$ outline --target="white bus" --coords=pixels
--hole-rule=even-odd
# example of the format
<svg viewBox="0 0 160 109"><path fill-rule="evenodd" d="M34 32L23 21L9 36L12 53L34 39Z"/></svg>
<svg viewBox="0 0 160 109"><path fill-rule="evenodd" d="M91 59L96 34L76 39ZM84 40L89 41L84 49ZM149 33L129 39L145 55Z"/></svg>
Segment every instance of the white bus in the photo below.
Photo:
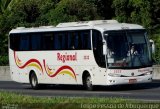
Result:
<svg viewBox="0 0 160 109"><path fill-rule="evenodd" d="M152 80L152 63L149 40L147 36L146 31L142 26L135 24L120 23L115 20L96 20L94 21L73 22L65 23L59 23L56 27L52 26L47 26L32 28L19 27L10 31L9 36L9 57L10 71L11 77L14 81L22 83L30 83L33 89L37 89L41 84L61 84L84 85L88 90L92 90L94 85L100 85L104 86L111 85L132 84L151 82Z"/></svg>

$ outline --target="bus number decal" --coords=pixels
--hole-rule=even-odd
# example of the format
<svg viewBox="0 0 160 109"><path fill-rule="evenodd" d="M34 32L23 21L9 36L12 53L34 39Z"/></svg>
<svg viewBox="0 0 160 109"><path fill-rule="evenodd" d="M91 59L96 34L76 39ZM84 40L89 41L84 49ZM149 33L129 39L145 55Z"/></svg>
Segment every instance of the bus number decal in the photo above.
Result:
<svg viewBox="0 0 160 109"><path fill-rule="evenodd" d="M121 73L121 70L114 70L114 73Z"/></svg>
<svg viewBox="0 0 160 109"><path fill-rule="evenodd" d="M89 56L87 55L85 55L84 58L84 60L89 60Z"/></svg>

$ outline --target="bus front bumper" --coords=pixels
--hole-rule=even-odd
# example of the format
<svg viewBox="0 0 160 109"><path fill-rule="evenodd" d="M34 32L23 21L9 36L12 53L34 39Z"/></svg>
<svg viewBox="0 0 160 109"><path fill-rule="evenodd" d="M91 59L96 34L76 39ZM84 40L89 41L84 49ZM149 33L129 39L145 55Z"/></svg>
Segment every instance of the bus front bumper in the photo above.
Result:
<svg viewBox="0 0 160 109"><path fill-rule="evenodd" d="M132 84L147 83L152 82L152 75L146 75L144 76L130 77L108 77L107 81L107 85L119 85L128 84Z"/></svg>

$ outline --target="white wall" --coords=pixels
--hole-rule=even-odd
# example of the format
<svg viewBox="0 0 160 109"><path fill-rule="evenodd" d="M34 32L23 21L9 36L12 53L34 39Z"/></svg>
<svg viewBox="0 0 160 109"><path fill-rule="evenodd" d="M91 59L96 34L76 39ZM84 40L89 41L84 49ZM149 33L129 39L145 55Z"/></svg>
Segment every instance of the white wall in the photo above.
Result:
<svg viewBox="0 0 160 109"><path fill-rule="evenodd" d="M11 81L10 73L9 68L9 66L0 66L0 81Z"/></svg>

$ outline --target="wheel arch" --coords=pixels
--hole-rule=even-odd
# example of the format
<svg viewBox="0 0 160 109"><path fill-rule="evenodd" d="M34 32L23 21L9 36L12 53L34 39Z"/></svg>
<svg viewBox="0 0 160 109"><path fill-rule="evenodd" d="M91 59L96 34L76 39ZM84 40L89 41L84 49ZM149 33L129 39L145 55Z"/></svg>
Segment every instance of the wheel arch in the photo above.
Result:
<svg viewBox="0 0 160 109"><path fill-rule="evenodd" d="M91 76L91 80L92 79L92 75L88 70L84 70L82 76L82 84L84 84L84 80L86 76Z"/></svg>

